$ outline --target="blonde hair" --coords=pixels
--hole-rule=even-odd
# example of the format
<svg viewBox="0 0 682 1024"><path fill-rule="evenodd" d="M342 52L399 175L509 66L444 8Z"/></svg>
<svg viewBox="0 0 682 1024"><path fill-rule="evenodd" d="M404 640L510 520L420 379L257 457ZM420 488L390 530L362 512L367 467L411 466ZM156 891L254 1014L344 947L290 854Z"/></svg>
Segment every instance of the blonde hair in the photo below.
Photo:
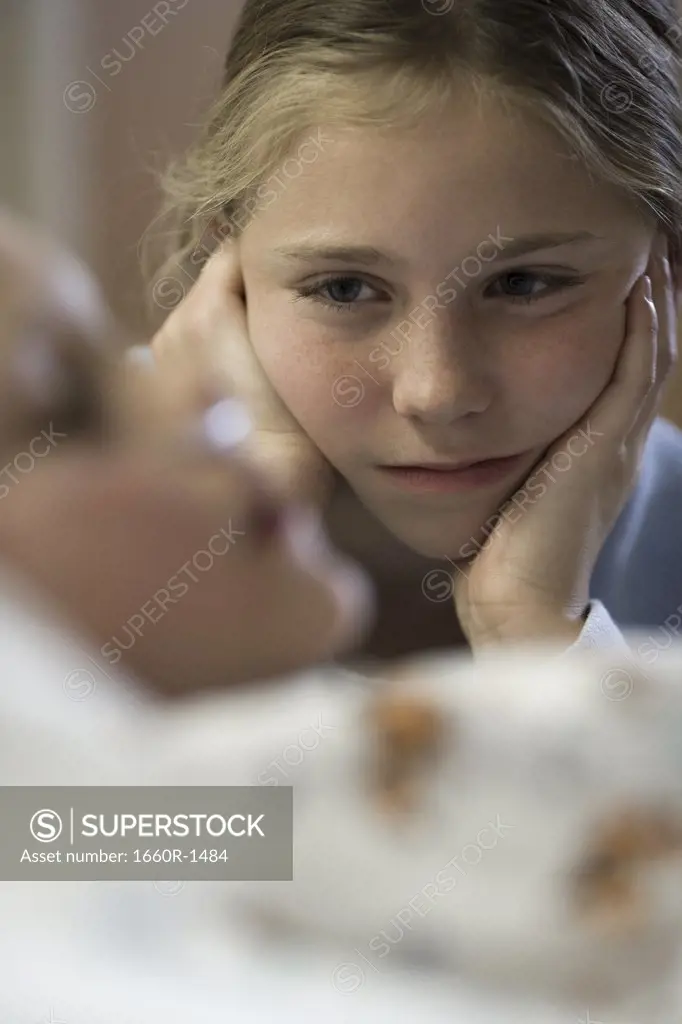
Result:
<svg viewBox="0 0 682 1024"><path fill-rule="evenodd" d="M492 89L513 108L528 110L555 128L596 177L623 190L667 232L676 263L682 247L682 120L679 77L682 26L675 0L345 0L246 0L227 58L222 88L193 147L162 178L165 200L162 215L169 220L161 277L174 264L194 274L224 233L239 234L253 212L265 203L263 190L296 145L320 124L391 126L411 121L436 103L446 104L464 75L475 87Z"/></svg>

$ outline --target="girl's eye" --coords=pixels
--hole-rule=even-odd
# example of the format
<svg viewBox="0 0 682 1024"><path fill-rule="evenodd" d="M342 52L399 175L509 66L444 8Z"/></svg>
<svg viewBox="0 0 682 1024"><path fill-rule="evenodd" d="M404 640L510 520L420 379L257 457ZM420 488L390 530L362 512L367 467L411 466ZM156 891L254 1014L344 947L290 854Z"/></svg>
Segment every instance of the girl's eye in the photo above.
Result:
<svg viewBox="0 0 682 1024"><path fill-rule="evenodd" d="M487 289L485 296L529 304L547 297L564 289L582 284L587 278L569 274L562 275L519 270L514 270L500 276ZM309 299L335 311L342 312L360 312L363 305L382 300L378 291L362 278L351 275L336 275L296 289L296 299Z"/></svg>
<svg viewBox="0 0 682 1024"><path fill-rule="evenodd" d="M488 291L495 298L505 298L515 302L532 303L566 288L573 287L583 283L585 279L575 275L563 275L543 274L527 271L519 270L506 273L495 280Z"/></svg>
<svg viewBox="0 0 682 1024"><path fill-rule="evenodd" d="M347 275L331 277L296 289L298 298L308 298L325 306L340 312L356 312L359 306L377 300L377 291L366 282L358 277ZM363 288L365 292L363 297Z"/></svg>

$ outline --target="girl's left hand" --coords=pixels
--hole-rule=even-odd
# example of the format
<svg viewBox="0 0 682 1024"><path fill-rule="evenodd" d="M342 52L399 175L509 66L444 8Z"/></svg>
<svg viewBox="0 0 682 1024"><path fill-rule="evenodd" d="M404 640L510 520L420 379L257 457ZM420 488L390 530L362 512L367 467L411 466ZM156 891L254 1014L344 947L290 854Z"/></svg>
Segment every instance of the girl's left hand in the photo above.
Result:
<svg viewBox="0 0 682 1024"><path fill-rule="evenodd" d="M497 524L472 562L456 569L453 593L459 620L473 650L490 642L554 638L573 643L580 634L589 600L589 583L598 555L635 483L649 431L659 407L663 386L676 359L676 313L667 247L651 255L645 274L638 280L629 297L626 335L612 379L582 420L554 443L523 485L501 509Z"/></svg>

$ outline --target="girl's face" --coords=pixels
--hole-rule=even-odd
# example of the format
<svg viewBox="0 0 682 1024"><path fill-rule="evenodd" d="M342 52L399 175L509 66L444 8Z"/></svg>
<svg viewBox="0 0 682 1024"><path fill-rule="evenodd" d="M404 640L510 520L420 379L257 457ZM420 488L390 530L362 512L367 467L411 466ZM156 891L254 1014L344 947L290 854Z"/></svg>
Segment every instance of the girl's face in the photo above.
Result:
<svg viewBox="0 0 682 1024"><path fill-rule="evenodd" d="M655 231L615 190L595 182L549 129L512 115L492 97L478 96L410 129L323 129L269 180L240 242L251 339L268 376L300 424L361 499L395 535L423 555L459 558L484 538L481 528L529 473L551 443L581 418L609 381L624 337L627 295L646 266ZM385 467L470 462L513 455L522 457L502 473L455 489L434 489L426 479L388 471ZM575 455L589 441L583 439L570 448Z"/></svg>

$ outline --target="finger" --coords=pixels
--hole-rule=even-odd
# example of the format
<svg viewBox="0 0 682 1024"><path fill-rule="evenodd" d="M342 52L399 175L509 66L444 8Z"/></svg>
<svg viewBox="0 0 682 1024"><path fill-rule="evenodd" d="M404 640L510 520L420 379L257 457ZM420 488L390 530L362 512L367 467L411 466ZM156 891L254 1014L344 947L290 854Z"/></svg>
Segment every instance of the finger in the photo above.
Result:
<svg viewBox="0 0 682 1024"><path fill-rule="evenodd" d="M189 292L169 314L151 342L156 357L160 362L185 356L188 340L195 344L201 341L202 337L208 333L220 311L220 300L226 287L225 273L228 269L223 258L224 250L221 246L206 262ZM197 339L188 338L188 331L192 328Z"/></svg>
<svg viewBox="0 0 682 1024"><path fill-rule="evenodd" d="M246 310L243 298L243 280L237 244L233 242L226 242L210 257L189 294L169 316L153 340L152 347L158 365L180 374L202 374L207 377L217 375L229 387L232 371L233 354L242 348L247 338Z"/></svg>
<svg viewBox="0 0 682 1024"><path fill-rule="evenodd" d="M620 442L632 431L644 403L655 383L657 358L657 320L655 307L647 292L648 278L644 274L637 281L631 292L627 305L627 319L625 336L610 383L597 400L586 417L594 430L613 440Z"/></svg>
<svg viewBox="0 0 682 1024"><path fill-rule="evenodd" d="M226 395L234 392L227 367L220 355L220 349L226 345L231 348L230 332L234 329L233 318L239 318L238 309L230 309L228 302L228 284L234 273L230 265L230 254L221 249L208 260L192 290L179 306L171 313L152 341L151 348L157 370L165 390L165 400L169 410L175 409L178 415L185 415L205 405L220 394Z"/></svg>
<svg viewBox="0 0 682 1024"><path fill-rule="evenodd" d="M123 363L120 389L116 395L120 436L122 443L137 448L152 444L169 434L176 416L175 402L168 401L168 383L156 369L150 346L137 346L126 353Z"/></svg>
<svg viewBox="0 0 682 1024"><path fill-rule="evenodd" d="M674 288L671 267L667 249L656 259L652 260L650 277L652 281L653 299L658 319L658 358L656 370L657 381L662 385L669 375L677 360L677 322Z"/></svg>
<svg viewBox="0 0 682 1024"><path fill-rule="evenodd" d="M171 356L165 363L169 389L182 399L184 389L192 401L217 387L224 394L242 399L251 412L255 424L270 432L289 432L298 428L268 380L249 338L244 282L239 247L237 241L227 240L208 261L196 288L170 317L166 329L175 335L170 341ZM163 364L164 338L160 337L154 347L156 351L161 351Z"/></svg>
<svg viewBox="0 0 682 1024"><path fill-rule="evenodd" d="M270 402L269 411L272 415L279 403L271 389L249 339L244 280L238 242L230 240L224 243L207 266L208 273L197 296L201 304L201 321L200 332L203 337L203 370L212 377L216 375L226 384L231 393L238 396L257 411L264 398Z"/></svg>
<svg viewBox="0 0 682 1024"><path fill-rule="evenodd" d="M653 308L656 325L656 338L654 372L651 386L641 405L626 436L626 440L631 443L644 442L649 429L659 410L666 382L676 361L677 353L676 324L672 278L667 253L667 244L665 240L663 248L653 253L647 268L651 283Z"/></svg>
<svg viewBox="0 0 682 1024"><path fill-rule="evenodd" d="M649 420L654 397L660 389L659 375L662 364L658 311L653 299L653 281L649 275L645 275L646 288L640 306L642 310L641 325L641 336L646 345L643 349L643 372L639 378L640 387L633 381L638 402L624 432L624 442L626 447L636 445L638 438L641 439ZM648 353L648 359L644 358L644 353Z"/></svg>
<svg viewBox="0 0 682 1024"><path fill-rule="evenodd" d="M205 339L213 338L217 329L245 331L246 325L245 305L243 301L244 285L238 244L231 240L223 243L207 262L188 298L188 308L192 310L196 318L196 326ZM213 351L209 350L209 355L214 355Z"/></svg>

